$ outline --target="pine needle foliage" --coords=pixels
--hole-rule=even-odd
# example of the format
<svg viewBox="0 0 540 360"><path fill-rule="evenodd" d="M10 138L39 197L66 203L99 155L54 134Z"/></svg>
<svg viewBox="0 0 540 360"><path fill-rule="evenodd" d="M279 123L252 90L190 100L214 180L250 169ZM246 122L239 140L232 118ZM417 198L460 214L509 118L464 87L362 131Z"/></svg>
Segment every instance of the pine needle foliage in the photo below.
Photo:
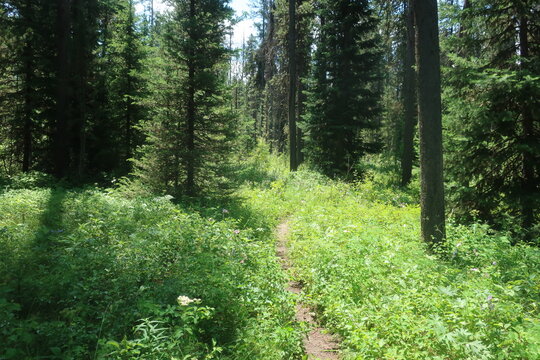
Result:
<svg viewBox="0 0 540 360"><path fill-rule="evenodd" d="M540 119L536 110L539 106L540 86L539 9L533 2L525 0L510 3L481 0L469 2L464 9L455 9L445 18L460 22L459 32L446 38L444 43L449 65L445 71L446 84L444 98L446 105L445 124L448 130L446 138L448 152L447 172L451 187L450 194L452 212L462 219L471 220L479 218L501 228L522 228L528 240L533 242L538 230L538 209L540 203L540 150L537 139L540 134Z"/></svg>
<svg viewBox="0 0 540 360"><path fill-rule="evenodd" d="M175 195L194 195L210 189L220 192L224 183L220 175L231 148L230 142L234 132L233 113L226 108L226 63L229 53L224 44L224 38L228 29L226 23L232 13L225 0L180 0L171 2L174 8L161 19L160 31L157 36L159 42L158 55L150 66L152 75L152 93L150 102L155 103L151 118L145 122L142 128L147 137L147 144L142 147L140 159L135 161L137 175L155 191Z"/></svg>
<svg viewBox="0 0 540 360"><path fill-rule="evenodd" d="M366 136L368 130L376 129L378 125L380 90L377 85L380 78L380 55L376 32L376 20L367 1L323 1L317 3L316 10L318 20L316 45L313 68L308 88L307 114L304 118L303 128L306 135L306 145L304 153L311 162L318 165L328 175L346 176L361 155L377 150L379 144Z"/></svg>

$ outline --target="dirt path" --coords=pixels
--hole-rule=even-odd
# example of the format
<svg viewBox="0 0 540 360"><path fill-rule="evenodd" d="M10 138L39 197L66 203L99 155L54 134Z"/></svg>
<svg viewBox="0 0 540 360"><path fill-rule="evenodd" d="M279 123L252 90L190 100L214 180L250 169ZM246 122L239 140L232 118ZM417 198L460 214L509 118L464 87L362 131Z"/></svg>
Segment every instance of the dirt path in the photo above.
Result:
<svg viewBox="0 0 540 360"><path fill-rule="evenodd" d="M313 360L317 359L322 360L331 359L329 360L339 359L338 352L338 342L330 334L324 333L322 328L316 322L313 311L301 302L297 302L296 307L296 321L303 322L309 324L310 330L303 342L305 350L309 360ZM277 255L280 259L283 269L286 270L291 266L290 260L288 256L287 241L289 230L288 222L285 220L278 225L277 230L277 236L278 240L277 247ZM300 294L302 290L301 284L293 281L289 281L287 291L297 294Z"/></svg>

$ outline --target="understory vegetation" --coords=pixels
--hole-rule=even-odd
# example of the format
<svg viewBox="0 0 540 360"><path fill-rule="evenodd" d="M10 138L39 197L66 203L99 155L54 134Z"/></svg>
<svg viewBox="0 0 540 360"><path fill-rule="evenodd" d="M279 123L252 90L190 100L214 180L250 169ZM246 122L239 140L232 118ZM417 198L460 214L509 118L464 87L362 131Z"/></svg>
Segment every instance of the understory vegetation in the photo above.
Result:
<svg viewBox="0 0 540 360"><path fill-rule="evenodd" d="M53 359L85 359L96 358L119 359L210 359L221 358L244 359L274 359L291 358L301 353L299 328L291 322L294 314L293 301L284 288L285 279L274 256L271 224L259 222L251 229L248 214L226 208L205 209L213 215L202 216L173 204L170 197L131 199L124 197L124 192L91 189L85 190L67 190L60 188L6 190L0 197L0 359L31 359L42 357Z"/></svg>
<svg viewBox="0 0 540 360"><path fill-rule="evenodd" d="M311 360L313 354L329 354L342 360L540 360L540 21L540 8L534 0L38 0L0 0L0 360L62 359L233 360Z"/></svg>
<svg viewBox="0 0 540 360"><path fill-rule="evenodd" d="M138 188L125 184L113 189L70 189L32 186L47 183L42 177L13 181L0 196L0 255L3 260L0 270L0 316L1 358L14 359L46 358L171 359L301 359L303 326L294 322L294 297L283 289L287 278L275 258L273 228L286 218L291 229L290 242L293 277L304 284L303 300L315 308L318 319L341 339L344 359L532 359L540 357L539 287L540 249L526 245L512 246L510 238L481 224L466 226L449 223L447 246L431 256L419 236L419 210L415 185L400 191L387 186L394 180L379 166L366 170L363 181L351 184L332 180L306 169L289 174L282 159L271 154L261 145L236 171L239 191L227 200L204 200L197 204L179 203L171 197L134 196Z"/></svg>
<svg viewBox="0 0 540 360"><path fill-rule="evenodd" d="M314 172L303 170L277 179L261 190L259 185L241 190L256 212L271 217L288 217L291 230L290 245L295 277L304 284L305 300L315 308L321 321L332 331L341 337L346 359L535 359L540 357L539 285L540 273L540 249L525 245L512 246L510 238L479 223L467 227L449 222L447 244L434 255L426 251L426 244L420 240L419 210L415 185L404 191L390 189L388 175L377 171L368 171L365 181L355 184L332 181Z"/></svg>

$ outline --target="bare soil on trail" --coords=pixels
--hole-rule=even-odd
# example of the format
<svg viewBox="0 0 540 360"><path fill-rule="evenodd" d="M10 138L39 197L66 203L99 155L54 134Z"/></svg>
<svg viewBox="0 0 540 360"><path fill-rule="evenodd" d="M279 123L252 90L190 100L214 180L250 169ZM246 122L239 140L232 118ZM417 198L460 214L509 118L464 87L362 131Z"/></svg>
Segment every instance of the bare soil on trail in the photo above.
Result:
<svg viewBox="0 0 540 360"><path fill-rule="evenodd" d="M309 307L299 301L296 305L296 320L299 322L304 322L308 324L310 330L303 342L306 353L309 360L335 360L339 359L338 352L339 344L333 336L325 332L320 326L314 318L315 314ZM288 270L292 266L288 255L287 240L289 232L288 222L285 220L280 223L277 228L277 238L278 240L276 252L284 270ZM298 294L302 293L302 284L291 280L288 282L287 291Z"/></svg>

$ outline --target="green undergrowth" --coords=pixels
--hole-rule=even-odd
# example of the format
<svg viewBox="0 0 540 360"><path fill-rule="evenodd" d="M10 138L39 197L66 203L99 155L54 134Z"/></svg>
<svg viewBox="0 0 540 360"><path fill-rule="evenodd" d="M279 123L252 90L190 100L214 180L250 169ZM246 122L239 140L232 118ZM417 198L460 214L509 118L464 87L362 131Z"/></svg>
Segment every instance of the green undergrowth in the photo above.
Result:
<svg viewBox="0 0 540 360"><path fill-rule="evenodd" d="M344 359L540 359L540 249L526 245L512 246L509 238L480 224L465 226L448 223L448 246L436 254L429 254L420 239L417 183L405 190L392 187L394 179L384 167L365 166L362 181L351 183L333 181L306 169L289 174L282 158L272 156L261 144L249 159L237 162L235 184L239 191L226 198L200 198L187 201L138 193L142 189L126 185L114 190L67 190L50 186L50 180L32 176L13 181L0 197L0 359L186 359L270 360L303 358L301 346L302 327L294 322L294 298L284 290L286 279L276 259L274 230L281 220L288 219L293 275L304 284L304 300L314 307L321 322L341 338Z"/></svg>
<svg viewBox="0 0 540 360"><path fill-rule="evenodd" d="M66 190L60 188L10 189L0 195L0 359L295 359L301 354L300 331L294 323L294 301L284 290L285 279L275 258L271 226L238 206L237 210L215 206L203 214L174 205L169 197L128 199L119 191L89 190Z"/></svg>
<svg viewBox="0 0 540 360"><path fill-rule="evenodd" d="M253 212L276 219L288 216L291 229L290 244L295 276L305 284L306 300L316 309L320 320L342 339L344 359L540 359L540 327L539 314L540 286L540 249L528 246L512 246L508 238L480 224L465 227L452 223L448 224L448 248L436 255L429 255L419 237L419 208L416 202L417 194L414 189L402 190L389 188L382 175L366 174L366 180L354 185L329 180L313 172L302 170L295 173L281 176L267 184L246 186L240 190Z"/></svg>

